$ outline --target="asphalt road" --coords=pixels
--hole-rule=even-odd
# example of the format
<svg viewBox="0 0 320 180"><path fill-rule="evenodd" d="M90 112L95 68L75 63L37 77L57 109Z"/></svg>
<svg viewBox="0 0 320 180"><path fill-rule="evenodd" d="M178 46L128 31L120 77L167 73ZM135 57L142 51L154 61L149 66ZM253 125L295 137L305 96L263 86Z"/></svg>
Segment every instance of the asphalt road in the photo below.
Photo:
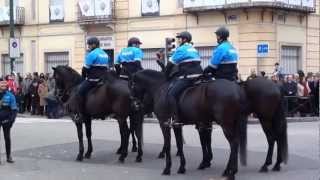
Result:
<svg viewBox="0 0 320 180"><path fill-rule="evenodd" d="M135 163L135 153L130 153L124 164L117 162L118 156L115 152L119 145L119 133L118 126L115 122L101 121L94 122L93 127L93 140L94 152L91 159L80 162L75 161L78 150L78 146L75 126L68 120L49 120L36 118L19 118L12 129L13 153L13 157L16 162L12 164L5 163L4 152L3 134L1 134L1 154L2 163L0 166L0 180L103 180L101 179L110 180L165 180L169 179L180 180L216 180L221 179L221 175L225 167L229 152L229 148L220 128L214 125L213 140L214 162L211 168L201 171L196 169L202 159L202 155L198 135L193 126L188 126L184 127L185 147L185 151L187 163L187 171L185 175L179 175L175 172L178 170L179 158L173 157L172 176L161 176L165 161L156 158L162 147L163 140L158 124L149 123L144 125L144 154L142 163ZM265 159L267 147L265 137L259 125L250 125L248 129L248 167L243 167L239 166L239 171L235 179L239 180L320 180L320 124L317 122L301 122L299 123L290 123L288 128L289 138L289 163L283 167L281 172L272 172L260 174L258 171ZM176 153L176 148L172 147L172 155Z"/></svg>

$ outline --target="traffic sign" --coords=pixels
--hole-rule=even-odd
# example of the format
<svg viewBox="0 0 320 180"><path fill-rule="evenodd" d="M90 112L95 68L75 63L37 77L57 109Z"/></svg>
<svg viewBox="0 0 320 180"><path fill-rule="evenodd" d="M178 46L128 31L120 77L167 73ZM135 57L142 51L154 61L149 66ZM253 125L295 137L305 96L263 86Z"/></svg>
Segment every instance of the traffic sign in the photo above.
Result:
<svg viewBox="0 0 320 180"><path fill-rule="evenodd" d="M9 43L9 54L10 58L20 58L20 40L17 38L10 38Z"/></svg>
<svg viewBox="0 0 320 180"><path fill-rule="evenodd" d="M257 56L260 57L264 57L268 56L269 50L269 44L267 43L260 43L258 44L257 45Z"/></svg>

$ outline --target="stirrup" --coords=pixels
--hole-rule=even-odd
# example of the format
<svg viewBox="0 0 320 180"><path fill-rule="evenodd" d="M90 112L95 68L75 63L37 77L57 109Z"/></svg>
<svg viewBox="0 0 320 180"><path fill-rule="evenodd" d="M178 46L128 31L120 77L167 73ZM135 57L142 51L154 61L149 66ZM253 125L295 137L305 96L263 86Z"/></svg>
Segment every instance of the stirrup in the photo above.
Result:
<svg viewBox="0 0 320 180"><path fill-rule="evenodd" d="M185 125L184 124L180 122L173 121L172 124L172 126L177 127Z"/></svg>
<svg viewBox="0 0 320 180"><path fill-rule="evenodd" d="M171 117L170 119L162 124L166 125L164 126L175 127L183 126L184 124L180 122L177 122L173 120L172 119Z"/></svg>
<svg viewBox="0 0 320 180"><path fill-rule="evenodd" d="M75 122L79 122L81 119L81 115L78 113L77 113L73 115L72 120Z"/></svg>

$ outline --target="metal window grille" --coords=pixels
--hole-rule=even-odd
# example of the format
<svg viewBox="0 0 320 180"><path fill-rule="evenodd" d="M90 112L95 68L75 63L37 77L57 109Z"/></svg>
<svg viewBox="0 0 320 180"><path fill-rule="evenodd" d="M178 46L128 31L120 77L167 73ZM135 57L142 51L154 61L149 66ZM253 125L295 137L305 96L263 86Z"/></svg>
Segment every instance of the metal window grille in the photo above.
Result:
<svg viewBox="0 0 320 180"><path fill-rule="evenodd" d="M49 53L45 53L45 73L53 73L52 67L55 67L59 65L68 65L69 63L69 53L67 52L51 52Z"/></svg>
<svg viewBox="0 0 320 180"><path fill-rule="evenodd" d="M142 65L144 69L149 69L158 70L160 71L161 69L159 65L158 65L156 61L157 60L156 53L161 49L159 48L152 48L148 49L143 49L144 55L144 57L142 61Z"/></svg>
<svg viewBox="0 0 320 180"><path fill-rule="evenodd" d="M63 5L63 0L50 0L50 5Z"/></svg>
<svg viewBox="0 0 320 180"><path fill-rule="evenodd" d="M148 49L143 49L144 54L144 58L142 62L142 64L143 68L147 69L160 70L162 70L161 69L157 63L156 60L157 60L156 53L161 49L159 48L150 48ZM201 58L201 64L203 68L207 67L211 58L212 54L213 46L205 46L201 47L195 47L198 51Z"/></svg>
<svg viewBox="0 0 320 180"><path fill-rule="evenodd" d="M2 57L2 74L3 76L8 75L11 73L11 68L9 55L7 54L3 54ZM23 74L23 68L24 64L23 60L23 56L22 53L20 58L16 58L14 64L15 62L15 64L14 68L15 67L14 71L17 73Z"/></svg>
<svg viewBox="0 0 320 180"><path fill-rule="evenodd" d="M281 55L280 66L282 67L285 74L292 74L297 73L297 70L301 68L301 47L297 46L282 46L281 49Z"/></svg>
<svg viewBox="0 0 320 180"><path fill-rule="evenodd" d="M201 58L201 64L203 68L207 67L209 64L209 62L212 56L213 48L215 47L211 46L204 46L202 47L195 47L198 51Z"/></svg>

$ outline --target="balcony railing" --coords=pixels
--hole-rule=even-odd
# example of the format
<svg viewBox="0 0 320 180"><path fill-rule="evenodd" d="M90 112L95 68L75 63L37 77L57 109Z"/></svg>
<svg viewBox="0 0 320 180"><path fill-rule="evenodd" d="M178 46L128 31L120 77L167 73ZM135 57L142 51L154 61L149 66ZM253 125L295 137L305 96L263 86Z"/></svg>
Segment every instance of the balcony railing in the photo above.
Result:
<svg viewBox="0 0 320 180"><path fill-rule="evenodd" d="M241 9L239 8L270 8L287 10L292 11L306 12L309 13L315 12L315 0L311 0L310 2L305 0L291 1L293 0L230 0L208 1L198 1L184 0L184 12L188 12L207 11L216 10Z"/></svg>
<svg viewBox="0 0 320 180"><path fill-rule="evenodd" d="M14 18L14 24L17 25L24 25L25 23L25 8L23 7L15 7ZM1 14L3 15L0 15L0 26L9 26L10 22L9 9L8 7L0 7L3 13L4 12L6 12ZM5 14L6 13L8 14Z"/></svg>
<svg viewBox="0 0 320 180"><path fill-rule="evenodd" d="M115 14L115 2L111 0L110 1L110 11L108 12L111 12L104 15L98 15L94 12L93 11L90 15L86 14L83 14L81 10L80 5L78 5L78 13L77 19L79 24L82 25L99 24L109 24L114 22Z"/></svg>

